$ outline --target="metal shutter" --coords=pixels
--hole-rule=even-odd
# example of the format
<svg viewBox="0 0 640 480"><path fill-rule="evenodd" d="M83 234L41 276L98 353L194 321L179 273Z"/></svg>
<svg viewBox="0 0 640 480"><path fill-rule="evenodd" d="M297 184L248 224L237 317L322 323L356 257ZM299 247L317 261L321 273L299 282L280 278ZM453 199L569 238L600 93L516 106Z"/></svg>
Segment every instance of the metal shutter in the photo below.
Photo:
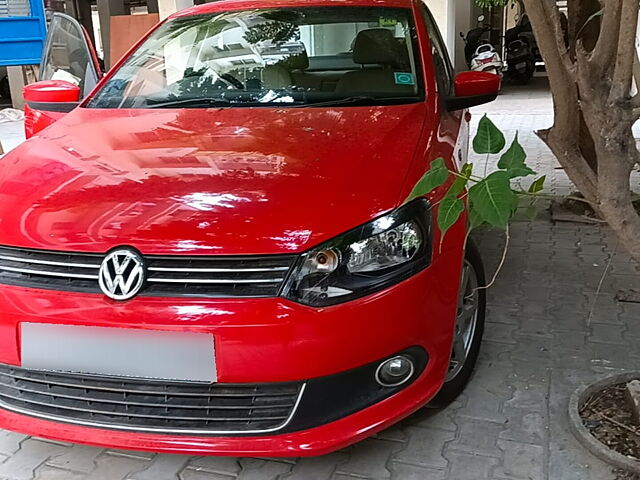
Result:
<svg viewBox="0 0 640 480"><path fill-rule="evenodd" d="M31 12L29 0L0 0L0 17L9 17L30 16Z"/></svg>

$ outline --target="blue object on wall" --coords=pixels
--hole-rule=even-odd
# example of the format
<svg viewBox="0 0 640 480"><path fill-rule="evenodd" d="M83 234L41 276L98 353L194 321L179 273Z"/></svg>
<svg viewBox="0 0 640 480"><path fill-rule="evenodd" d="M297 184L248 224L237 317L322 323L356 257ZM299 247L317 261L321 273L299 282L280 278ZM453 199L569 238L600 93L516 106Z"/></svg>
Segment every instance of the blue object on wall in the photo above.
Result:
<svg viewBox="0 0 640 480"><path fill-rule="evenodd" d="M43 0L6 0L0 2L0 66L39 64L46 35L46 23Z"/></svg>

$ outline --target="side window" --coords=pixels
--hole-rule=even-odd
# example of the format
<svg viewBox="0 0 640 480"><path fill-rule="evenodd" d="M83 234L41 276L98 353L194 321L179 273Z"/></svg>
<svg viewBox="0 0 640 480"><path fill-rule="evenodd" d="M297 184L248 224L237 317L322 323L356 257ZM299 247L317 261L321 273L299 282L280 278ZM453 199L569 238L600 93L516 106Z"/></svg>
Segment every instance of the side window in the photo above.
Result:
<svg viewBox="0 0 640 480"><path fill-rule="evenodd" d="M38 80L65 80L79 86L84 97L98 83L99 76L91 56L91 51L86 39L83 29L76 20L61 13L55 13L49 26L48 38L44 49Z"/></svg>
<svg viewBox="0 0 640 480"><path fill-rule="evenodd" d="M444 42L434 19L426 6L422 3L421 11L428 33L430 41L434 67L436 73L438 88L441 94L447 95L451 93L454 75L452 65Z"/></svg>

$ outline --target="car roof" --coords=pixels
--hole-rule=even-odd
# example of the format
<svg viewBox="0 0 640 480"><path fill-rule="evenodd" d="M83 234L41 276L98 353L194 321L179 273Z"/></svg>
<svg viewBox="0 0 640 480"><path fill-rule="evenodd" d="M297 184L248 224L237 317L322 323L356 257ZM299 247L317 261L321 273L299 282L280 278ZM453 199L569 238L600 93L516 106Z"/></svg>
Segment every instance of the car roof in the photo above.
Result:
<svg viewBox="0 0 640 480"><path fill-rule="evenodd" d="M170 18L224 11L250 9L261 9L283 7L333 6L354 6L377 7L401 7L408 8L412 6L414 0L219 0L189 8L173 14Z"/></svg>

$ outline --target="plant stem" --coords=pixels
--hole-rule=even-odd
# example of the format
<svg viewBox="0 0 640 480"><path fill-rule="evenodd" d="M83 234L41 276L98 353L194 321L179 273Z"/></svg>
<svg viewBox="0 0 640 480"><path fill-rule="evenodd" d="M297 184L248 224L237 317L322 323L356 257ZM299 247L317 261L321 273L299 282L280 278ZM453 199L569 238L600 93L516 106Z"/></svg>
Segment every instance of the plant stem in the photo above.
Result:
<svg viewBox="0 0 640 480"><path fill-rule="evenodd" d="M490 283L485 286L477 287L476 290L488 289L494 285L500 272L504 265L507 257L509 243L510 241L509 224L506 225L505 232L505 244L501 260L498 266Z"/></svg>
<svg viewBox="0 0 640 480"><path fill-rule="evenodd" d="M547 198L556 199L559 197L556 195L545 193L535 193L529 192L522 190L513 190L516 194L540 198ZM580 202L585 203L593 207L594 205L593 203L585 199L580 197L570 196L563 196L562 198L576 201Z"/></svg>

